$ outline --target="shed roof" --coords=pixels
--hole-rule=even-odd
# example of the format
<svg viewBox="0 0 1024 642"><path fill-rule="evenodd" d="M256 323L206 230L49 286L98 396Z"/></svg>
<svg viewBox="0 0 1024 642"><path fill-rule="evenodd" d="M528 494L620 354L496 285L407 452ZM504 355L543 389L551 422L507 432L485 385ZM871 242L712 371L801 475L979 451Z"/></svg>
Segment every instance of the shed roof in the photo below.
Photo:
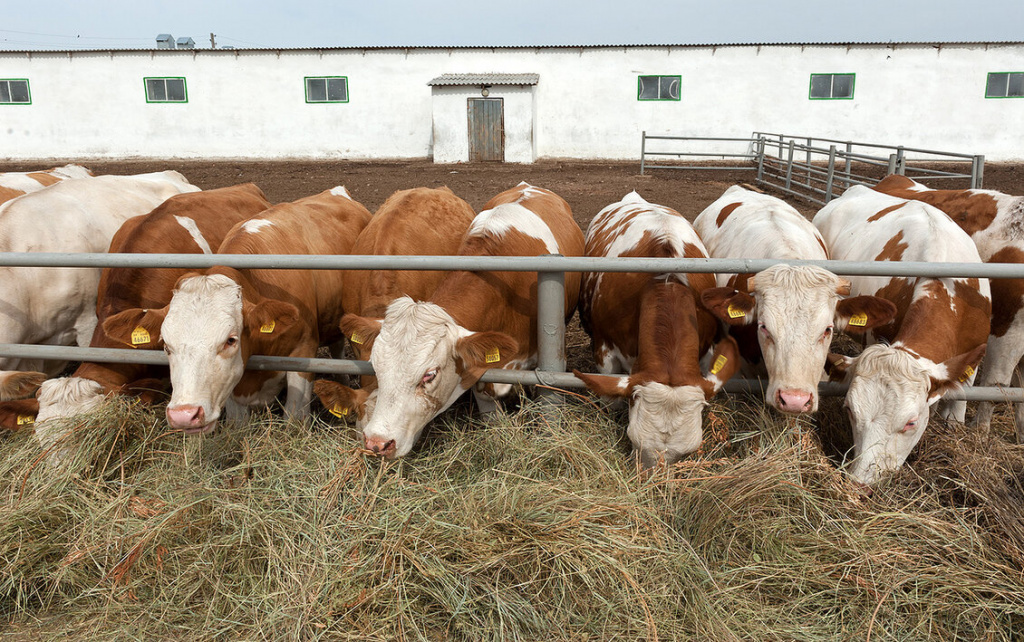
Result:
<svg viewBox="0 0 1024 642"><path fill-rule="evenodd" d="M443 74L431 80L427 84L431 86L494 85L536 85L539 80L539 74L533 73L465 73L461 74Z"/></svg>

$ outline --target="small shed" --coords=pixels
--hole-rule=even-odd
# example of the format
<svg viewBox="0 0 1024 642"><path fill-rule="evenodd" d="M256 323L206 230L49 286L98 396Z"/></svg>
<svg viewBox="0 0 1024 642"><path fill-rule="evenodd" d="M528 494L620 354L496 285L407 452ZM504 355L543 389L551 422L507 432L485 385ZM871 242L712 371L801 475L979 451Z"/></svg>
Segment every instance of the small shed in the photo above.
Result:
<svg viewBox="0 0 1024 642"><path fill-rule="evenodd" d="M534 90L539 81L539 73L462 73L458 74L444 74L431 80L428 84L432 89L432 154L435 162L441 163L493 161L502 162L532 163L536 157L533 116L535 111Z"/></svg>

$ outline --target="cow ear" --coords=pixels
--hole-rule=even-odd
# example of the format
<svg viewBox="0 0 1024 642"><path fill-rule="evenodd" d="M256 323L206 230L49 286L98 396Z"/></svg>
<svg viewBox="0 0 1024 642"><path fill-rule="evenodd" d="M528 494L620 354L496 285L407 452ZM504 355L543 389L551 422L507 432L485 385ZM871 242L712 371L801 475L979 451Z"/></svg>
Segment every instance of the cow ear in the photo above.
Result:
<svg viewBox="0 0 1024 642"><path fill-rule="evenodd" d="M970 383L986 351L986 344L982 344L972 350L949 359L942 363L948 376L943 379L931 378L931 387L928 397L928 404L930 405L936 402L947 392L960 388L966 384Z"/></svg>
<svg viewBox="0 0 1024 642"><path fill-rule="evenodd" d="M266 339L273 340L280 339L285 333L297 324L300 315L297 307L289 303L274 299L264 299L254 304L247 302L243 303L243 326L255 342Z"/></svg>
<svg viewBox="0 0 1024 642"><path fill-rule="evenodd" d="M0 427L11 430L16 430L27 427L31 427L35 422L39 409L39 405L38 400L34 398L2 402L0 405Z"/></svg>
<svg viewBox="0 0 1024 642"><path fill-rule="evenodd" d="M120 394L131 396L138 398L142 404L151 405L157 403L165 397L168 390L169 384L168 380L153 378L146 378L137 380L122 386L114 391Z"/></svg>
<svg viewBox="0 0 1024 642"><path fill-rule="evenodd" d="M825 369L830 381L835 382L842 382L845 380L849 370L852 366L855 360L854 358L834 353L829 353L826 358Z"/></svg>
<svg viewBox="0 0 1024 642"><path fill-rule="evenodd" d="M510 336L499 332L489 331L485 332L474 332L457 340L455 347L456 356L462 361L462 387L468 387L477 381L486 369L495 368L503 368L518 354L519 348L518 342Z"/></svg>
<svg viewBox="0 0 1024 642"><path fill-rule="evenodd" d="M751 295L731 288L722 287L705 289L701 294L701 303L716 317L730 325L738 326L750 324L756 322L755 300Z"/></svg>
<svg viewBox="0 0 1024 642"><path fill-rule="evenodd" d="M0 400L6 401L11 400L24 399L33 396L47 377L43 372L27 372L9 371L0 376Z"/></svg>
<svg viewBox="0 0 1024 642"><path fill-rule="evenodd" d="M366 411L365 403L370 394L365 389L353 389L331 380L319 379L314 382L314 392L318 397L323 405L331 414L340 418L344 418L354 413L359 419L363 419Z"/></svg>
<svg viewBox="0 0 1024 642"><path fill-rule="evenodd" d="M740 369L740 355L737 342L733 337L728 336L717 344L713 353L710 368L704 378L707 383L704 387L706 399L710 400L733 375Z"/></svg>
<svg viewBox="0 0 1024 642"><path fill-rule="evenodd" d="M895 304L883 298L872 296L857 296L843 299L837 303L835 319L836 328L840 331L844 330L850 334L862 334L877 327L888 324L895 318L897 311Z"/></svg>
<svg viewBox="0 0 1024 642"><path fill-rule="evenodd" d="M152 349L162 349L162 340L160 332L167 310L166 306L158 310L134 309L129 309L109 317L103 321L103 330L109 339L125 344L133 348Z"/></svg>
<svg viewBox="0 0 1024 642"><path fill-rule="evenodd" d="M381 328L381 320L356 315L349 313L343 315L338 327L352 343L363 346L363 349L369 348L379 333Z"/></svg>
<svg viewBox="0 0 1024 642"><path fill-rule="evenodd" d="M634 387L628 375L598 375L582 373L574 369L573 374L585 384L594 393L602 397L625 398L630 396Z"/></svg>
<svg viewBox="0 0 1024 642"><path fill-rule="evenodd" d="M837 285L835 291L836 294L843 297L849 296L851 289L851 282L847 279L840 277L839 276Z"/></svg>

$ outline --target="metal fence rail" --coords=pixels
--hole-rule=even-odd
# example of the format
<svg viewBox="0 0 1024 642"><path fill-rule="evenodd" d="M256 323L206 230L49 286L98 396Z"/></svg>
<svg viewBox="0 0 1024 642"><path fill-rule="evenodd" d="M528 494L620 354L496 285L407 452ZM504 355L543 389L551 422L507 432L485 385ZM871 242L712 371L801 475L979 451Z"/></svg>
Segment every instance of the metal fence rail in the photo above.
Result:
<svg viewBox="0 0 1024 642"><path fill-rule="evenodd" d="M460 270L519 271L538 272L538 367L536 371L488 370L481 381L582 389L583 383L565 371L564 272L649 272L739 273L758 272L778 263L821 266L841 275L1007 278L1024 278L1024 264L982 264L899 262L785 261L762 259L692 259L600 258L548 256L526 257L254 255L0 253L0 266L23 267L169 267L201 269L219 265L237 268L319 269ZM166 357L161 351L16 344L0 344L0 357L54 360L113 362L167 365ZM373 371L366 361L259 356L253 355L246 366L254 370L303 371L326 374L372 375ZM1024 401L1024 390L1017 388L973 388L948 397L973 400ZM724 388L731 392L761 390L764 382L756 380L732 380ZM846 388L838 384L821 384L822 395L844 394Z"/></svg>
<svg viewBox="0 0 1024 642"><path fill-rule="evenodd" d="M642 133L640 174L644 176L646 169L716 170L730 170L749 171L755 167L740 165L716 166L699 163L684 163L684 159L701 159L705 162L709 159L736 159L749 161L756 164L757 156L754 145L757 141L756 137L739 138L719 137L690 137L659 135L648 135L646 131ZM648 141L674 141L684 147L690 142L709 142L734 144L743 143L734 147L739 151L732 152L713 151L682 151L678 148L670 149L663 143L654 143L655 149L651 149ZM671 157L677 161L674 163L659 161L653 163L647 159L651 157Z"/></svg>

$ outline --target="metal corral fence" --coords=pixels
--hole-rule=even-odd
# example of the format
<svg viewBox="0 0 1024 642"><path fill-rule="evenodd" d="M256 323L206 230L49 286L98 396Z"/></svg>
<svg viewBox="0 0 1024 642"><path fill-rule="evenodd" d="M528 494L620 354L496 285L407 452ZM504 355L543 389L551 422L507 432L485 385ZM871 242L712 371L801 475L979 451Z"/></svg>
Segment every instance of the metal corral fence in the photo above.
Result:
<svg viewBox="0 0 1024 642"><path fill-rule="evenodd" d="M755 182L822 205L855 184L872 186L881 178L889 174L905 175L918 181L963 180L973 189L982 188L985 156L918 148L761 132L755 132L748 138L652 136L643 131L641 149L641 175L648 169L756 170ZM709 158L731 158L749 161L750 165L715 166L706 164ZM674 157L678 163L648 162L648 157ZM742 143L746 149L720 153L720 149L731 149ZM716 150L701 149L702 144L715 142Z"/></svg>
<svg viewBox="0 0 1024 642"><path fill-rule="evenodd" d="M548 388L584 388L583 383L565 369L564 272L644 272L660 274L673 272L756 273L782 261L759 259L678 259L565 257L554 255L531 257L385 256L132 254L48 253L0 253L0 266L25 267L108 267L205 269L216 265L245 269L456 270L522 271L538 273L538 369L531 371L488 369L481 381L541 386L539 393L554 397L558 394ZM817 265L841 275L1007 278L1024 278L1024 265L896 262L785 261L794 265ZM168 365L163 351L128 349L110 349L14 344L0 344L0 357ZM373 374L372 366L366 361L253 356L249 360L248 369L359 375ZM1024 401L1024 390L1018 388L978 387L948 395L959 400ZM764 382L753 380L731 380L724 388L730 392L761 391ZM821 383L820 394L833 396L845 394L846 385Z"/></svg>

